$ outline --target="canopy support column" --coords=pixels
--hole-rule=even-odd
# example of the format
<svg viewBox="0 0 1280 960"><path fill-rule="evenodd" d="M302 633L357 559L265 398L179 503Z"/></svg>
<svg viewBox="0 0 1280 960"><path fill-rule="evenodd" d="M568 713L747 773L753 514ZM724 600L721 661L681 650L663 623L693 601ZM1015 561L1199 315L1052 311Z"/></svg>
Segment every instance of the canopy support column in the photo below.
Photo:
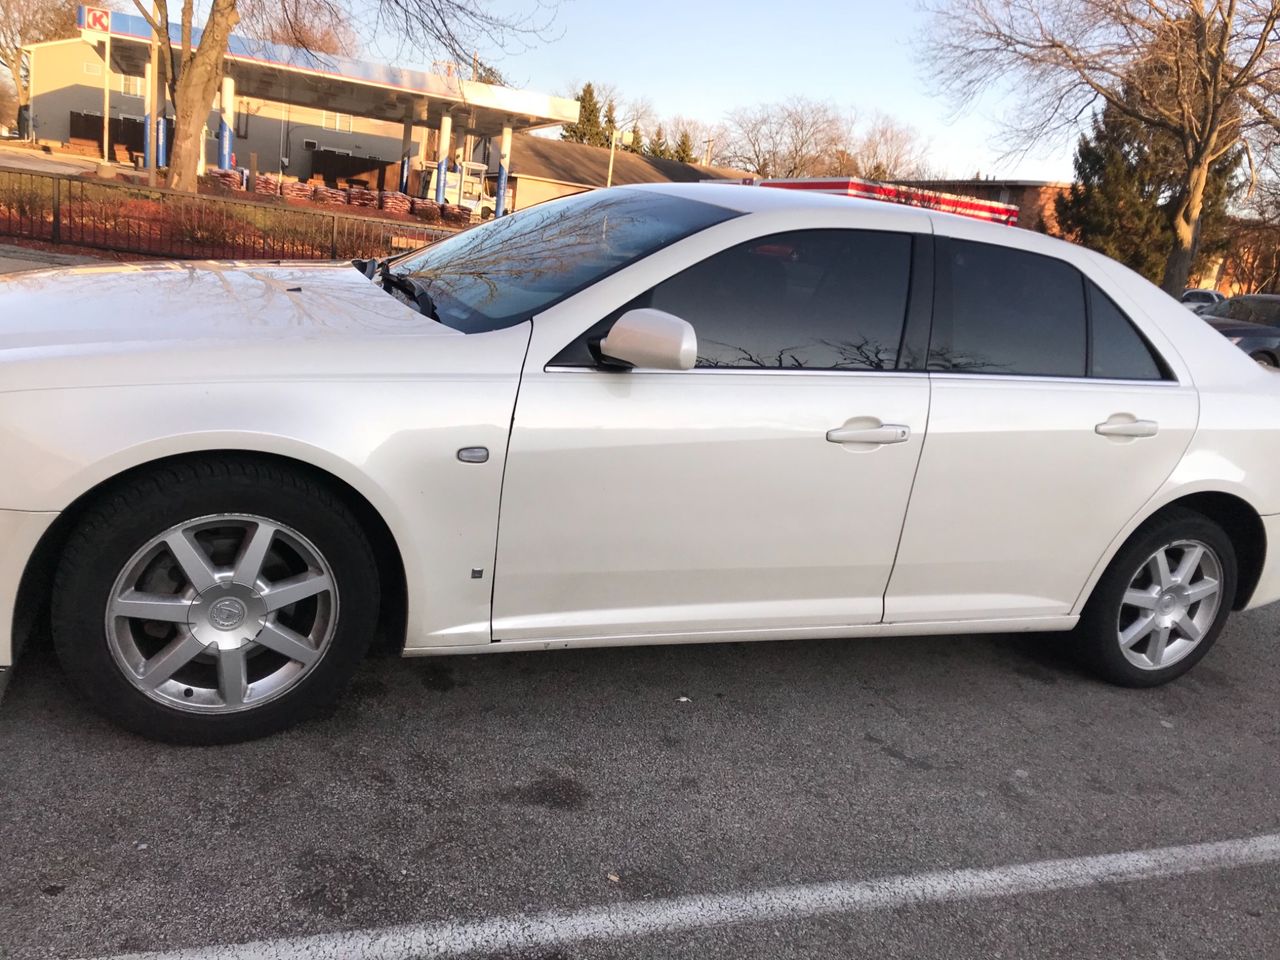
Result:
<svg viewBox="0 0 1280 960"><path fill-rule="evenodd" d="M104 163L109 163L111 159L110 144L110 106L112 51L111 34L108 29L104 41L103 86L102 150L102 158Z"/></svg>
<svg viewBox="0 0 1280 960"><path fill-rule="evenodd" d="M163 93L156 106L155 131L156 159L158 168L167 168L167 109ZM200 155L203 159L203 145L202 143Z"/></svg>
<svg viewBox="0 0 1280 960"><path fill-rule="evenodd" d="M153 101L153 65L149 60L144 66L144 121L143 142L144 164L153 178L155 169L154 158L154 132L153 128L155 111ZM149 184L154 186L154 180Z"/></svg>
<svg viewBox="0 0 1280 960"><path fill-rule="evenodd" d="M437 151L437 169L435 199L437 203L443 204L446 199L445 188L452 133L452 116L446 111L441 118L439 130L439 139Z"/></svg>
<svg viewBox="0 0 1280 960"><path fill-rule="evenodd" d="M512 128L509 121L503 125L501 136L498 165L497 188L497 195L495 201L495 217L502 217L506 211L506 199L512 141Z"/></svg>
<svg viewBox="0 0 1280 960"><path fill-rule="evenodd" d="M220 102L220 121L218 165L220 169L229 170L232 166L232 152L235 94L235 82L232 76L224 76L222 80Z"/></svg>
<svg viewBox="0 0 1280 960"><path fill-rule="evenodd" d="M414 106L410 103L405 109L403 124L400 160L399 191L403 193L408 193L410 167L410 159L412 154L414 126Z"/></svg>

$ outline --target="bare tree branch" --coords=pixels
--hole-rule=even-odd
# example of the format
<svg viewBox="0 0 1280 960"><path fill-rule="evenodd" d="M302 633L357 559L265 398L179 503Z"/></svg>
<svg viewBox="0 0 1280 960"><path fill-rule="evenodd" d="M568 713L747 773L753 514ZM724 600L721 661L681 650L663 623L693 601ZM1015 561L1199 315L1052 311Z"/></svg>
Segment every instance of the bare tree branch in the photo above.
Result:
<svg viewBox="0 0 1280 960"><path fill-rule="evenodd" d="M925 0L932 24L922 55L959 109L970 107L984 91L1016 88L1020 105L1006 131L1010 143L1023 147L1075 131L1098 99L1140 124L1164 131L1179 145L1186 169L1163 286L1172 293L1182 289L1194 257L1208 171L1213 162L1234 152L1254 133L1275 139L1278 93L1280 0L1097 0Z"/></svg>

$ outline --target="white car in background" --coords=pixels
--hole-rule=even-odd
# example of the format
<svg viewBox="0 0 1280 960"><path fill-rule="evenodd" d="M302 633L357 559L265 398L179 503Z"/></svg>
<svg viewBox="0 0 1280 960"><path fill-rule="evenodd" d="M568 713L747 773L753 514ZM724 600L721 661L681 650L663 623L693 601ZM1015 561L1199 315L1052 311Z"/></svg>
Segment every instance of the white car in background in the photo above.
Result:
<svg viewBox="0 0 1280 960"><path fill-rule="evenodd" d="M239 740L281 729L337 697L379 630L411 656L678 642L1074 630L1078 648L1105 679L1141 687L1174 679L1208 652L1230 612L1280 599L1280 383L1195 316L1132 272L1092 252L1025 231L912 208L749 187L666 185L593 192L537 206L384 264L175 264L94 267L15 276L0 285L0 542L0 667L46 610L59 658L77 686L106 716L148 737L203 743Z"/></svg>
<svg viewBox="0 0 1280 960"><path fill-rule="evenodd" d="M1194 288L1187 288L1181 296L1179 302L1189 309L1198 314L1220 302L1226 299L1225 295L1214 289Z"/></svg>

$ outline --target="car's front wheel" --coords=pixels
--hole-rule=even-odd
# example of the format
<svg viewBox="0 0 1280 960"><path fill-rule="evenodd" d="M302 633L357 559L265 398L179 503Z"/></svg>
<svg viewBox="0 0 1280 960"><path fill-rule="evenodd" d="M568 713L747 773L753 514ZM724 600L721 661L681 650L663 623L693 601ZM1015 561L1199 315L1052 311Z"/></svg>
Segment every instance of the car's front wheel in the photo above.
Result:
<svg viewBox="0 0 1280 960"><path fill-rule="evenodd" d="M1095 670L1106 679L1125 686L1144 687L1160 685L1182 675L1206 654L1224 627L1236 589L1237 565L1232 543L1220 526L1198 513L1176 507L1144 525L1117 554L1099 582L1084 611L1076 631L1079 647Z"/></svg>
<svg viewBox="0 0 1280 960"><path fill-rule="evenodd" d="M231 743L268 734L295 723L337 698L367 648L378 613L378 582L371 548L353 514L330 490L310 478L264 460L207 460L178 462L129 479L106 492L87 509L67 543L54 583L52 626L57 653L67 673L101 712L129 729L149 737L183 743Z"/></svg>

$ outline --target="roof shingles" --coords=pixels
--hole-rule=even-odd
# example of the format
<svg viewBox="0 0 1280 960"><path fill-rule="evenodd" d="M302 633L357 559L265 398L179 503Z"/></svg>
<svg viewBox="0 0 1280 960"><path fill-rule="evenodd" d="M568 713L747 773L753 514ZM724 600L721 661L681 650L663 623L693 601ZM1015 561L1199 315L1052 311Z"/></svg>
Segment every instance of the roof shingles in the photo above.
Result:
<svg viewBox="0 0 1280 960"><path fill-rule="evenodd" d="M604 188L608 174L609 149L544 137L516 134L511 153L511 176L528 177ZM694 182L711 179L739 179L752 176L745 171L652 158L617 149L614 158L613 185L655 182Z"/></svg>

